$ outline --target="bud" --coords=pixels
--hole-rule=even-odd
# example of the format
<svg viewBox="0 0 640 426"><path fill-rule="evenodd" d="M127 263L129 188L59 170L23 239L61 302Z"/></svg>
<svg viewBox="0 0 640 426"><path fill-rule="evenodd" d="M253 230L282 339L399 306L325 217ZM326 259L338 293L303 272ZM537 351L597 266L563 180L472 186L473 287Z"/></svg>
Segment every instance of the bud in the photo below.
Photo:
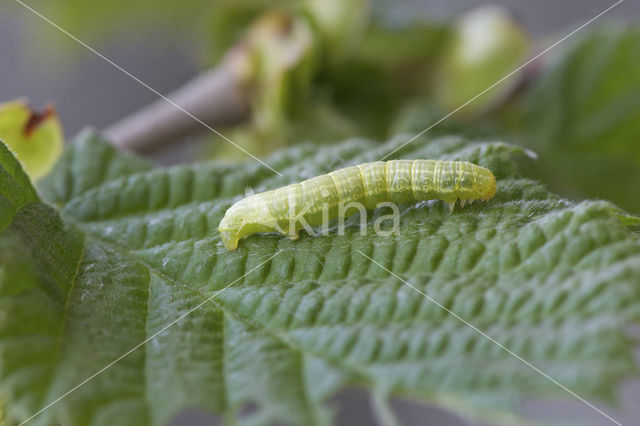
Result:
<svg viewBox="0 0 640 426"><path fill-rule="evenodd" d="M288 118L298 109L310 87L316 65L314 35L307 21L303 18L282 12L270 12L257 19L250 27L241 45L229 56L249 93L253 110L253 123L257 131L265 136L279 135Z"/></svg>
<svg viewBox="0 0 640 426"><path fill-rule="evenodd" d="M0 105L0 138L9 148L20 162L28 175L35 181L48 173L61 155L64 141L62 127L55 110L52 105L47 105L43 111L36 111L30 108L24 100L17 100Z"/></svg>
<svg viewBox="0 0 640 426"><path fill-rule="evenodd" d="M369 0L306 0L306 6L312 20L321 34L325 42L326 55L329 60L342 59L352 51L357 48L363 37L369 22L370 10Z"/></svg>
<svg viewBox="0 0 640 426"><path fill-rule="evenodd" d="M521 65L525 61L529 46L529 38L525 32L505 8L489 5L476 8L468 12L456 22L451 42L444 53L440 67L436 74L435 97L441 108L448 110L457 108L481 93ZM514 75L476 99L459 111L461 115L475 115L484 111L504 99L519 79Z"/></svg>

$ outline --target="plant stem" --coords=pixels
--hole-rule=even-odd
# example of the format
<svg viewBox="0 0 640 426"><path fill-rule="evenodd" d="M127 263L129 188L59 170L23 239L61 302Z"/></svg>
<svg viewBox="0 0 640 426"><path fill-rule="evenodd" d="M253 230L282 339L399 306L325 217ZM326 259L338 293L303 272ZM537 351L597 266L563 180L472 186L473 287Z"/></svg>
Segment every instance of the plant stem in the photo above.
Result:
<svg viewBox="0 0 640 426"><path fill-rule="evenodd" d="M239 74L232 61L227 58L216 67L201 74L168 96L170 100L160 99L111 125L103 131L104 135L117 146L127 150L138 152L150 151L161 145L177 141L202 131L210 131L207 126L217 129L237 123L249 118L249 108L245 93L242 89Z"/></svg>

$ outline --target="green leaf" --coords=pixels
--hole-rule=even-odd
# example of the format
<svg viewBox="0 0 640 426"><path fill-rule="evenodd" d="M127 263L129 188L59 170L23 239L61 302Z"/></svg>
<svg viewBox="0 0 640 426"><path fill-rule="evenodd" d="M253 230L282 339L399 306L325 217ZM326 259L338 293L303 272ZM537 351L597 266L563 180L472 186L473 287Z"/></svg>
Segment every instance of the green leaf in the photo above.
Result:
<svg viewBox="0 0 640 426"><path fill-rule="evenodd" d="M6 145L0 139L0 231L2 231L11 221L18 210L29 203L40 201L28 177L24 171L20 163Z"/></svg>
<svg viewBox="0 0 640 426"><path fill-rule="evenodd" d="M549 63L524 100L526 112L523 138L540 153L540 165L537 175L546 177L555 189L568 195L584 197L597 197L612 200L621 206L636 213L640 212L640 198L632 188L640 179L640 62L640 30L638 26L614 26L608 25L585 33L567 47Z"/></svg>
<svg viewBox="0 0 640 426"><path fill-rule="evenodd" d="M66 227L53 209L40 201L23 170L4 144L0 143L0 197L2 201L0 237L0 310L2 317L0 324L0 338L2 350L0 357L0 374L2 378L0 389L0 400L7 400L6 412L9 418L25 418L32 414L33 409L48 399L47 391L58 365L64 342L61 338L61 331L65 323L67 297L75 281L82 252L82 236L77 230Z"/></svg>
<svg viewBox="0 0 640 426"><path fill-rule="evenodd" d="M416 140L393 155L397 158L465 159L493 169L500 184L495 199L449 212L442 202L403 205L400 232L394 236L360 235L357 216L349 219L345 235L303 236L297 243L273 234L256 234L242 241L238 251L226 251L215 228L225 211L249 186L260 192L347 165L377 160L407 140L401 137L382 145L354 139L332 147L301 145L278 153L267 161L285 176L278 176L257 163L226 165L214 162L156 170L88 135L70 147L50 177L39 186L42 196L59 207L59 213L39 202L21 207L0 239L0 368L0 381L10 419L24 420L149 337L149 341L40 414L40 421L73 425L163 424L187 406L219 414L232 424L327 424L333 415L325 400L346 384L370 388L379 404L392 393L453 407L461 415L503 418L523 396L567 393L363 256L361 251L571 389L588 398L613 398L619 383L637 373L632 355L635 342L626 333L627 326L640 318L640 241L617 219L621 211L601 200L576 203L561 199L522 175L519 163L529 160L521 148L498 142L471 143L458 136ZM168 328L162 329L203 302L201 307ZM374 212L369 231L380 212Z"/></svg>
<svg viewBox="0 0 640 426"><path fill-rule="evenodd" d="M106 36L112 34L114 26L125 28L134 25L143 28L149 28L153 25L163 24L166 29L184 29L192 33L200 24L204 24L203 19L209 16L208 11L214 6L206 0L185 0L179 4L169 0L144 0L133 2L118 0L96 4L91 7L88 3L77 0L61 0L55 3L37 0L30 5L69 31L75 34L79 33L83 40L87 37ZM126 9L127 13L123 13Z"/></svg>
<svg viewBox="0 0 640 426"><path fill-rule="evenodd" d="M121 34L134 29L148 37L158 34L160 27L163 34L171 33L171 43L182 42L179 46L190 45L200 49L198 58L212 64L217 62L222 56L242 35L247 24L263 11L289 9L299 6L300 2L291 0L184 0L177 2L170 0L138 0L134 2L123 0L115 0L93 4L80 0L60 0L53 2L42 0L33 0L29 5L66 30L85 41L106 40L114 40L114 27ZM37 39L49 34L50 28L35 26L27 29ZM69 53L60 48L54 52L58 54ZM14 5L21 13L25 13L21 5ZM126 42L124 35L119 41Z"/></svg>

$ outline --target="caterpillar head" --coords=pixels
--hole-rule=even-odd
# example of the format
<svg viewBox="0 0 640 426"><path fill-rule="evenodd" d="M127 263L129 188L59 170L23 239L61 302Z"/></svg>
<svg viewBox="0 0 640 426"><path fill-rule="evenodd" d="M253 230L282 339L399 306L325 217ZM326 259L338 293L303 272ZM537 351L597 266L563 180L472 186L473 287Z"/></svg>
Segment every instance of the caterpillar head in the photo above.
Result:
<svg viewBox="0 0 640 426"><path fill-rule="evenodd" d="M237 250L239 240L257 232L267 232L272 231L274 227L264 224L271 221L269 219L267 204L261 201L258 197L254 195L240 200L229 208L220 222L218 229L221 239L228 250Z"/></svg>
<svg viewBox="0 0 640 426"><path fill-rule="evenodd" d="M236 203L229 208L220 222L217 230L220 232L221 239L228 250L237 250L239 240L243 237L243 227L246 225L247 211L245 207L247 198L245 198Z"/></svg>
<svg viewBox="0 0 640 426"><path fill-rule="evenodd" d="M220 233L221 239L228 250L236 250L238 246L239 236L239 227L234 222L231 215L225 214L219 225L218 230Z"/></svg>

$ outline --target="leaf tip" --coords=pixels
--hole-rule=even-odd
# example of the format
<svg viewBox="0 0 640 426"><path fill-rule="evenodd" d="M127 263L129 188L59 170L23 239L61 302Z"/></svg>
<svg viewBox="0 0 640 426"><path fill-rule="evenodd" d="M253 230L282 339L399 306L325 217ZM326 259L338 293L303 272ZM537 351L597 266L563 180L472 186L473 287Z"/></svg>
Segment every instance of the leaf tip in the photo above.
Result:
<svg viewBox="0 0 640 426"><path fill-rule="evenodd" d="M27 138L31 136L35 130L43 124L47 120L51 118L57 117L56 109L52 103L48 103L42 111L37 110L25 104L25 106L28 110L29 116L23 128L23 135Z"/></svg>

